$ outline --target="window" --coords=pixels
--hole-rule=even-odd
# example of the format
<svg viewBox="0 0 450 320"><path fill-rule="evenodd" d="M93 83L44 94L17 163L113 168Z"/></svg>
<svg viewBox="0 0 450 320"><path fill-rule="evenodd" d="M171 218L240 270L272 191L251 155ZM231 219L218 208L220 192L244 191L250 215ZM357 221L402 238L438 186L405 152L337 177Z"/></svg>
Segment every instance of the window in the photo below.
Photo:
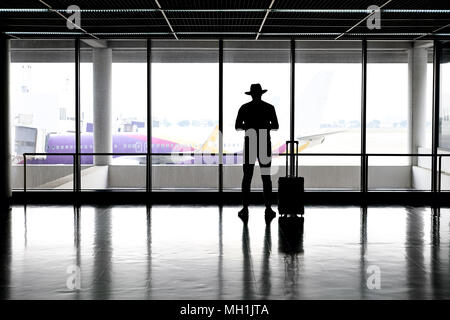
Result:
<svg viewBox="0 0 450 320"><path fill-rule="evenodd" d="M448 154L450 149L450 45L448 42L443 44L443 47L441 53L440 70L440 97L439 140L439 153L444 154ZM440 182L441 191L450 191L450 185L448 179L448 175L450 172L450 157L442 157L441 169L442 171Z"/></svg>
<svg viewBox="0 0 450 320"><path fill-rule="evenodd" d="M360 156L302 156L309 153L333 153L337 154L346 153L359 154L361 150L361 82L362 66L361 62L362 50L360 41L340 41L338 50L331 50L336 47L336 42L323 42L321 49L312 49L310 44L303 41L296 41L295 88L295 138L299 141L300 155L299 160L301 173L305 176L306 188L329 188L352 189L356 190L360 188ZM342 180L343 175L348 177Z"/></svg>
<svg viewBox="0 0 450 320"><path fill-rule="evenodd" d="M152 184L154 191L172 189L195 189L216 191L218 186L218 156L208 155L219 151L219 50L218 41L193 41L151 40L151 87L147 87L147 56L145 40L109 40L109 48L94 48L81 41L80 81L81 85L80 148L82 153L106 153L110 152L143 153L147 152L147 125L152 125L151 152L168 154L152 156ZM300 175L305 176L306 188L358 190L360 186L362 41L302 41L295 41L295 102L294 135L300 142ZM413 50L408 41L368 41L367 88L367 132L366 147L369 154L369 190L388 189L427 190L418 186L417 181L430 179L430 159L425 157L397 156L392 154L429 153L431 145L432 79L433 74L430 48L423 54L428 45L426 41ZM28 158L29 189L52 187L57 180L66 183L55 188L72 190L72 156L57 156L50 153L71 153L75 152L75 95L74 40L11 40L11 93L13 153L12 178L13 188L23 188L23 153L47 152L51 155ZM290 138L291 41L268 40L250 41L224 40L223 45L223 130L224 156L224 190L232 191L241 188L242 170L243 133L234 129L238 109L252 98L244 93L256 82L268 91L261 97L276 108L280 129L272 132L272 180L275 189L277 177L284 175L285 157L275 155L286 152L285 141ZM108 165L108 180L100 186L86 175L82 175L82 189L129 188L145 190L146 156L94 156L90 154L81 157L81 170ZM448 44L444 44L441 65L439 141L440 152L447 152L450 147L450 62ZM426 85L425 95L414 100L410 85L414 84L416 53L421 49L419 87ZM151 100L152 124L147 124L147 89ZM254 191L262 187L257 167L252 187ZM110 97L101 94L110 90ZM323 156L327 153L338 155Z"/></svg>
<svg viewBox="0 0 450 320"><path fill-rule="evenodd" d="M409 116L408 109L408 49L395 49L395 43L368 41L367 63L367 153L403 154L411 152L408 137ZM411 185L411 177L410 158L405 156L401 157L386 157L374 156L369 158L369 189L409 189Z"/></svg>
<svg viewBox="0 0 450 320"><path fill-rule="evenodd" d="M147 69L146 40L129 41L125 40L108 40L108 48L93 48L82 42L81 47L81 130L81 143L93 142L88 152L103 153L108 153L116 151L118 145L123 145L124 152L136 153L147 152L131 147L138 141L147 141L147 87ZM146 158L138 156L114 157L106 155L98 155L85 158L83 169L93 165L110 165L110 174L117 178L109 179L108 183L100 186L82 179L82 189L119 189L128 188L144 190L145 184ZM129 180L120 178L121 172L111 166L120 165L123 172L130 169L123 166L131 166L136 167L134 173L137 178ZM96 135L99 130L103 135Z"/></svg>
<svg viewBox="0 0 450 320"><path fill-rule="evenodd" d="M441 70L440 77L441 75L440 90L441 90L440 97L440 116L439 143L441 148L450 149L450 48L448 44L442 49L441 58Z"/></svg>
<svg viewBox="0 0 450 320"><path fill-rule="evenodd" d="M152 185L155 191L171 188L192 189L208 189L217 190L218 181L218 158L206 155L202 156L201 153L216 153L218 148L212 147L199 148L203 143L218 140L218 41L177 41L175 46L173 41L153 40L152 45L151 86L153 127L152 131L153 139L157 140L161 139L168 140L172 144L177 144L177 148L172 150L174 153L185 152L194 152L199 154L194 156L181 156L176 155L152 157L153 164ZM157 145L157 150L161 146L166 153L170 143L164 141Z"/></svg>
<svg viewBox="0 0 450 320"><path fill-rule="evenodd" d="M235 131L235 122L239 108L244 104L251 101L251 97L245 94L250 88L251 84L259 83L267 91L261 98L275 107L280 128L276 131L271 131L272 150L275 154L289 138L290 90L290 60L289 41L224 41L223 90L223 101L224 109L223 113L224 125L223 139L225 145L234 145L223 150L227 153L242 153L243 131ZM242 156L231 156L224 156L224 190L240 189L242 177ZM275 182L278 175L285 174L281 167L284 163L284 157L279 157L275 155L272 160L272 178ZM254 171L253 188L262 188L262 184L258 169ZM277 184L273 182L273 187L276 188Z"/></svg>
<svg viewBox="0 0 450 320"><path fill-rule="evenodd" d="M10 90L11 98L11 110L12 116L11 137L13 141L11 176L13 189L23 189L23 153L64 152L72 152L67 148L59 151L59 146L63 141L74 145L75 138L74 107L75 97L74 93L75 69L74 41L70 40L11 40ZM48 156L27 157L27 189L71 189L70 181L73 181L72 156ZM64 184L60 183L55 187L56 180L68 182ZM63 165L57 171L53 164Z"/></svg>

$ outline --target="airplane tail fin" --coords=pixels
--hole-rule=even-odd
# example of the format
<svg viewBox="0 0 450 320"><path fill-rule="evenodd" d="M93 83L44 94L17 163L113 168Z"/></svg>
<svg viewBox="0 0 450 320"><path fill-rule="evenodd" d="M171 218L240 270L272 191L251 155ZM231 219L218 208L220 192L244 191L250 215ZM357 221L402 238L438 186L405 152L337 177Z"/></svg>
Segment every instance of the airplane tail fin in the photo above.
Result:
<svg viewBox="0 0 450 320"><path fill-rule="evenodd" d="M219 128L217 124L216 126L203 144L198 151L212 153L218 153L218 148L219 132Z"/></svg>
<svg viewBox="0 0 450 320"><path fill-rule="evenodd" d="M277 147L273 148L272 152L273 154L280 153L285 153L286 151L286 143L283 143L281 144Z"/></svg>

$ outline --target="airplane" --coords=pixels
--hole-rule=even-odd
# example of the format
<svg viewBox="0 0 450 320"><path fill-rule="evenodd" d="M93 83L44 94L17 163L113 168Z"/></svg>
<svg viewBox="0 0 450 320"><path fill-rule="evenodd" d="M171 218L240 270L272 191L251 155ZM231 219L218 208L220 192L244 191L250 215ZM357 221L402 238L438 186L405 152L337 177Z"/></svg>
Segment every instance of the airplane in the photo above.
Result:
<svg viewBox="0 0 450 320"><path fill-rule="evenodd" d="M194 144L178 143L171 140L156 137L152 137L152 153L172 153L175 155L160 156L152 156L152 164L217 164L219 160L218 157L218 126L216 126L213 131L203 144L198 146ZM45 147L45 152L49 154L48 156L36 156L27 160L27 164L73 164L73 157L70 155L50 155L53 153L66 153L71 154L75 152L75 138L73 133L49 133L46 138ZM118 133L113 135L113 153L134 153L138 154L147 152L147 139L146 134L130 132ZM299 152L324 142L327 135L335 134L343 131L337 131L320 134L297 137L299 141ZM81 134L80 153L93 153L93 132L87 132ZM242 150L237 152L228 152L224 147L224 153L229 153L223 157L223 164L242 164L243 161ZM112 158L119 158L141 164L145 164L146 156L118 156L116 155ZM271 152L275 155L287 152L285 143L279 143ZM85 155L81 157L81 164L93 164L93 155ZM232 144L232 146L243 148L242 144ZM179 153L194 153L194 155L179 155ZM215 155L207 155L214 153Z"/></svg>

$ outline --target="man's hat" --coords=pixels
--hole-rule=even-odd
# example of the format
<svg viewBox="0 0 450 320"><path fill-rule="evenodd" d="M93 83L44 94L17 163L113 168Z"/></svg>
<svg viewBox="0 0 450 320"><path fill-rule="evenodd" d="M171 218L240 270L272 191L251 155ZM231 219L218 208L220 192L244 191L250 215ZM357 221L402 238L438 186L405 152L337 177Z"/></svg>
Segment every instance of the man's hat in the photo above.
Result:
<svg viewBox="0 0 450 320"><path fill-rule="evenodd" d="M244 93L248 95L255 94L262 94L268 91L265 88L264 91L259 83L255 84L251 84L250 91Z"/></svg>

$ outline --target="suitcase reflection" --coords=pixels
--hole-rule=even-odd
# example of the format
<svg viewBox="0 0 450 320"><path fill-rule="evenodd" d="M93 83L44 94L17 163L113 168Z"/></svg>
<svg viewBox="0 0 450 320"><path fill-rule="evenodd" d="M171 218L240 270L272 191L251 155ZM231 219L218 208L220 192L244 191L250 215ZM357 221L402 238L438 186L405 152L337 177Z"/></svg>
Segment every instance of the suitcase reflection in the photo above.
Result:
<svg viewBox="0 0 450 320"><path fill-rule="evenodd" d="M291 254L303 253L303 244L304 222L304 217L302 216L290 215L279 217L278 226L278 246L279 252ZM302 212L305 210L302 208Z"/></svg>

